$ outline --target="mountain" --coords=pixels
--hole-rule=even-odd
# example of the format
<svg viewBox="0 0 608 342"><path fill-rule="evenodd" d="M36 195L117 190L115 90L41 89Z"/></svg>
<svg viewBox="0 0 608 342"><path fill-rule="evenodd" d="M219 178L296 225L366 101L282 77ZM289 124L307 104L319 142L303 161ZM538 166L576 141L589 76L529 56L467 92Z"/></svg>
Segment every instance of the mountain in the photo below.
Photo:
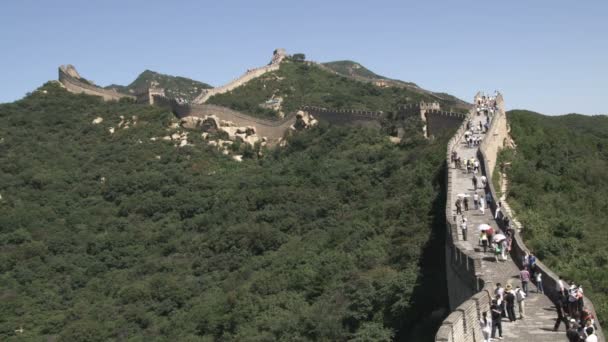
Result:
<svg viewBox="0 0 608 342"><path fill-rule="evenodd" d="M378 75L374 73L360 64L356 62L348 60L342 61L336 61L332 62L322 63L322 65L334 71L335 72L345 76L356 77L373 80L376 79L387 79L386 77Z"/></svg>
<svg viewBox="0 0 608 342"><path fill-rule="evenodd" d="M239 164L204 141L199 131L190 131L188 147L178 147L160 137L178 133L173 116L166 109L123 101L104 102L98 97L69 93L56 83L49 83L19 101L0 106L0 340L106 341L121 340L188 341L298 340L303 341L432 341L440 317L435 310L446 306L443 233L445 206L443 178L446 138L423 139L418 124L406 129L404 143L396 145L378 130L321 125L288 138L286 147L263 150L262 157L253 152Z"/></svg>
<svg viewBox="0 0 608 342"><path fill-rule="evenodd" d="M608 236L606 225L608 221L608 203L605 198L608 191L608 115L588 116L572 114L561 116L547 116L523 110L508 111L508 118L516 150L503 150L498 159L498 166L502 162L511 163L506 169L509 185L507 200L524 226L523 235L526 243L543 262L564 279L573 280L583 285L585 296L592 298L600 320L604 322L608 314L608 254L604 246Z"/></svg>
<svg viewBox="0 0 608 342"><path fill-rule="evenodd" d="M469 104L465 101L461 100L454 96L446 93L429 91L419 87L416 83L392 79L377 74L368 69L356 62L348 60L338 61L323 63L320 65L338 74L352 78L359 81L376 83L381 86L400 87L406 87L413 91L419 92L433 97L437 100L443 100L450 103L459 108L467 108Z"/></svg>
<svg viewBox="0 0 608 342"><path fill-rule="evenodd" d="M317 106L329 108L366 110L373 111L395 111L399 106L416 103L423 101L429 102L436 101L440 103L445 110L465 111L468 105L455 97L441 96L410 86L379 86L374 84L367 79L363 81L359 78L343 76L323 65L286 60L281 63L279 70L267 73L229 92L212 96L207 102L213 104L221 105L252 114L265 117L277 117L278 113L291 113L302 106ZM266 104L270 103L278 105L271 108Z"/></svg>
<svg viewBox="0 0 608 342"><path fill-rule="evenodd" d="M109 89L115 89L120 92L127 93L132 93L138 89L142 88L149 87L154 83L160 88L164 88L167 96L171 98L181 98L189 101L196 97L204 89L208 89L213 87L208 84L187 78L178 76L173 76L159 73L149 70L145 70L131 83L127 86L115 85L115 83L104 88Z"/></svg>

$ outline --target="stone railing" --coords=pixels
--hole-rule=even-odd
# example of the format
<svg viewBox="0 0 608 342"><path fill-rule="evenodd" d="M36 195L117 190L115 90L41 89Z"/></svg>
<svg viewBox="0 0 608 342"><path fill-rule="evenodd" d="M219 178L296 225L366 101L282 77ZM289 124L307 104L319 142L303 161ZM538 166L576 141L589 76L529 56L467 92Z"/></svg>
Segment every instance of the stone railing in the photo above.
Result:
<svg viewBox="0 0 608 342"><path fill-rule="evenodd" d="M478 151L478 157L482 171L488 178L487 185L493 201L488 204L493 214L496 212L500 199L492 181L493 173L496 161L497 152L503 147L502 143L507 139L506 115L503 110L499 110L493 119L486 139L484 139ZM512 244L511 255L516 264L520 269L523 268L523 258L526 253L530 253L530 251L524 242L520 232L522 229L521 223L513 216L510 210L507 212L503 207L500 211L497 221L498 226L504 231L506 227L504 220L507 216L511 225L514 229L514 236ZM554 303L559 298L557 288L559 277L547 266L541 261L536 261L538 269L542 274L544 292ZM605 337L602 330L592 301L587 297L585 297L585 306L591 310L596 318L598 341L605 341Z"/></svg>

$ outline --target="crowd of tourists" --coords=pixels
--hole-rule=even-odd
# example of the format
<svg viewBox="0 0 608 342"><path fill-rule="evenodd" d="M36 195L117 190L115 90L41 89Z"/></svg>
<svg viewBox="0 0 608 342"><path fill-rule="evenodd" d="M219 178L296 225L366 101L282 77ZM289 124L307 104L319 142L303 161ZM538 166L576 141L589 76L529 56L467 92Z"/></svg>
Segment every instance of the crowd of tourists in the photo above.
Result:
<svg viewBox="0 0 608 342"><path fill-rule="evenodd" d="M520 284L508 283L503 287L501 283L497 283L488 313L483 311L480 326L485 342L503 339L502 323L503 317L510 322L526 318L525 299L533 293L530 289L531 284L536 287L536 293L544 295L543 276L534 254L526 252L521 261L523 267L519 275ZM558 330L561 323L565 325L568 340L572 342L597 342L595 319L591 311L584 306L583 287L572 282L568 283L560 278L556 290L559 296L555 303L557 315L553 331ZM464 241L468 241L469 222L467 218L471 211L477 211L484 216L486 208L490 207L492 200L486 176L481 173L479 161L475 157L462 160L456 151L452 151L451 160L455 168L465 171L467 175L471 175L472 191L457 194L455 219L458 223ZM475 231L478 236L478 245L484 254L489 252L493 254L496 262L508 260L515 234L508 216L503 214L502 203L498 201L493 217L503 229L486 224L479 225ZM467 130L464 135L464 143L469 148L477 148L482 140L481 134L487 132L491 119L497 109L495 97L481 96L476 103L477 116L486 115L486 122L483 126L481 117L478 126L471 121L467 122Z"/></svg>

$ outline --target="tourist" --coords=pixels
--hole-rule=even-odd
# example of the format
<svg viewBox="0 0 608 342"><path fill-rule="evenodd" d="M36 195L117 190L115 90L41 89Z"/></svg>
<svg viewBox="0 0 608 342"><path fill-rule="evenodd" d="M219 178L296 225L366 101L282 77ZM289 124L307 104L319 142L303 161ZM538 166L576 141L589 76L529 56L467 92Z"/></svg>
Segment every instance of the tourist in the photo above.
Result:
<svg viewBox="0 0 608 342"><path fill-rule="evenodd" d="M593 327L587 327L585 330L585 332L587 336L585 340L583 341L588 342L597 342L598 340L594 330Z"/></svg>
<svg viewBox="0 0 608 342"><path fill-rule="evenodd" d="M487 183L487 179L485 175L482 175L480 178L481 182L481 186L484 190L486 187Z"/></svg>
<svg viewBox="0 0 608 342"><path fill-rule="evenodd" d="M507 253L509 247L508 244L508 239L505 239L500 242L501 246L501 259L504 261L508 260L507 259L506 253Z"/></svg>
<svg viewBox="0 0 608 342"><path fill-rule="evenodd" d="M491 309L492 325L491 338L494 339L496 335L496 331L498 328L499 337L497 338L502 339L503 339L502 334L501 313L502 313L496 299L494 299L490 308Z"/></svg>
<svg viewBox="0 0 608 342"><path fill-rule="evenodd" d="M565 314L565 308L563 304L560 300L559 300L555 302L556 312L557 310L557 316L553 331L557 331L561 323L563 322L565 326L567 332L568 329L569 331L570 326L569 322Z"/></svg>
<svg viewBox="0 0 608 342"><path fill-rule="evenodd" d="M473 196L473 200L475 209L478 209L479 207L479 195L476 191Z"/></svg>
<svg viewBox="0 0 608 342"><path fill-rule="evenodd" d="M464 197L463 202L465 212L466 210L467 212L469 208L469 204L468 197Z"/></svg>
<svg viewBox="0 0 608 342"><path fill-rule="evenodd" d="M525 316L525 302L526 294L518 285L515 290L515 294L518 305L518 307L520 318L518 319L523 319Z"/></svg>
<svg viewBox="0 0 608 342"><path fill-rule="evenodd" d="M480 235L480 244L483 248L484 253L487 253L488 241L488 237L486 231L482 231Z"/></svg>
<svg viewBox="0 0 608 342"><path fill-rule="evenodd" d="M500 257L502 253L501 248L501 243L496 243L494 250L495 262L498 262Z"/></svg>
<svg viewBox="0 0 608 342"><path fill-rule="evenodd" d="M526 266L525 268L520 271L520 279L522 283L522 286L523 290L526 294L527 296L528 292L528 284L530 280L530 274Z"/></svg>
<svg viewBox="0 0 608 342"><path fill-rule="evenodd" d="M533 274L536 266L536 256L531 252L530 251L529 258L529 266L532 271Z"/></svg>
<svg viewBox="0 0 608 342"><path fill-rule="evenodd" d="M558 281L556 285L556 289L558 293L561 297L567 297L566 283L563 280L561 276L558 276Z"/></svg>
<svg viewBox="0 0 608 342"><path fill-rule="evenodd" d="M473 175L472 180L473 186L473 190L477 190L477 188L478 180L476 175Z"/></svg>
<svg viewBox="0 0 608 342"><path fill-rule="evenodd" d="M467 241L467 218L463 216L462 221L460 226L462 231L463 241Z"/></svg>
<svg viewBox="0 0 608 342"><path fill-rule="evenodd" d="M570 342L579 342L581 341L581 337L578 331L579 326L578 325L574 319L570 319L570 329L567 330L567 334L566 335L569 341Z"/></svg>
<svg viewBox="0 0 608 342"><path fill-rule="evenodd" d="M492 196L490 192L488 192L490 191L486 192L485 200L487 205L488 205L488 208L492 202ZM482 180L483 182L483 177L485 176L482 176Z"/></svg>
<svg viewBox="0 0 608 342"><path fill-rule="evenodd" d="M568 291L569 311L571 316L573 316L579 312L578 307L578 287L572 281L570 287Z"/></svg>
<svg viewBox="0 0 608 342"><path fill-rule="evenodd" d="M505 297L506 309L508 318L510 322L515 322L516 318L514 310L515 300L515 295L511 284L507 284L506 286Z"/></svg>
<svg viewBox="0 0 608 342"><path fill-rule="evenodd" d="M459 198L458 197L455 203L456 209L456 214L458 215L462 215L462 200Z"/></svg>
<svg viewBox="0 0 608 342"><path fill-rule="evenodd" d="M474 160L474 172L476 175L479 171L480 164L478 160Z"/></svg>
<svg viewBox="0 0 608 342"><path fill-rule="evenodd" d="M541 270L537 270L535 273L535 280L537 288L537 293L544 293L543 289L542 278L542 272L539 271Z"/></svg>
<svg viewBox="0 0 608 342"><path fill-rule="evenodd" d="M480 200L479 203L479 210L480 210L482 215L485 215L485 204L483 200Z"/></svg>
<svg viewBox="0 0 608 342"><path fill-rule="evenodd" d="M528 268L530 266L529 261L529 253L526 251L524 251L524 256L522 258L522 264L524 268Z"/></svg>
<svg viewBox="0 0 608 342"><path fill-rule="evenodd" d="M480 325L484 340L484 342L489 342L490 340L490 335L492 327L492 320L487 318L487 312L484 311L482 314L482 319L480 319Z"/></svg>

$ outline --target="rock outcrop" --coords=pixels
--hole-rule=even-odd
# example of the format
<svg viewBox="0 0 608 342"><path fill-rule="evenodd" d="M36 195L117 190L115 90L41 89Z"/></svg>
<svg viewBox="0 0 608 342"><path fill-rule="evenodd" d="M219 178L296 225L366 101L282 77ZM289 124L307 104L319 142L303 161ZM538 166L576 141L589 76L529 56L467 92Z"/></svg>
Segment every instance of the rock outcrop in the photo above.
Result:
<svg viewBox="0 0 608 342"><path fill-rule="evenodd" d="M296 114L296 121L291 127L292 130L299 131L312 127L318 124L318 121L311 115L307 112L299 110Z"/></svg>

